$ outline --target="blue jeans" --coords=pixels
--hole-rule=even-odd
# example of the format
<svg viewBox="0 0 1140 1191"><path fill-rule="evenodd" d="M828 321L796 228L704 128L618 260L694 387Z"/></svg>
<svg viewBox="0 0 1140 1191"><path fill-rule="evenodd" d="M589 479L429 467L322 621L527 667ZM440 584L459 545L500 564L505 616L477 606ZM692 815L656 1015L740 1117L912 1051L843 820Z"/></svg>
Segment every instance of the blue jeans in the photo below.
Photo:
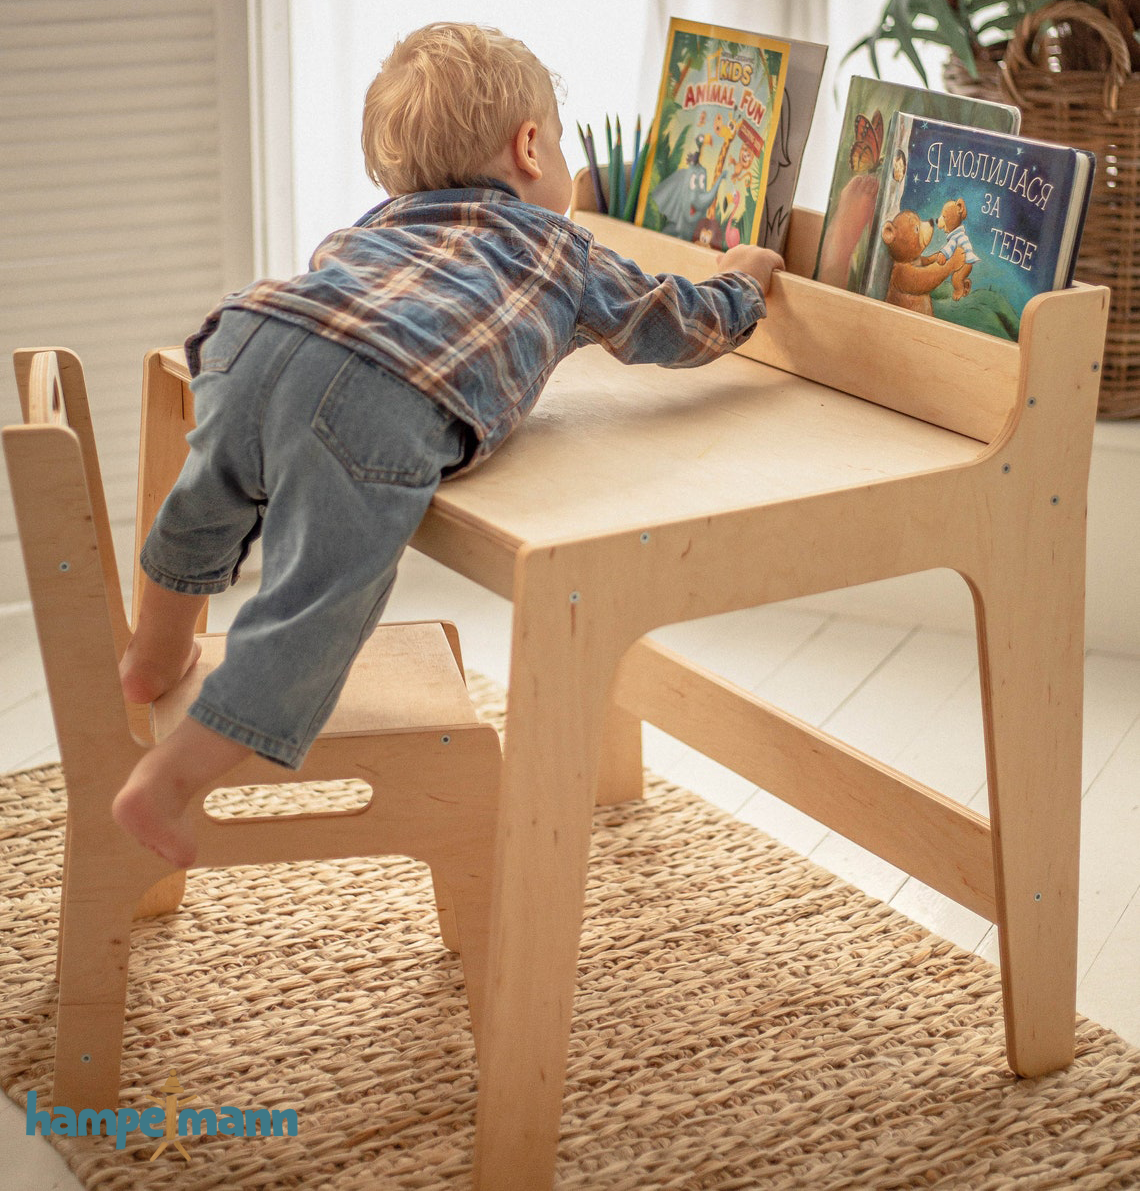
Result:
<svg viewBox="0 0 1140 1191"><path fill-rule="evenodd" d="M460 466L473 443L466 425L390 373L338 344L269 316L229 310L202 350L202 370L192 383L197 421L184 468L156 519L140 557L144 571L159 586L190 594L215 594L231 585L252 542L262 535L263 565L260 589L241 608L228 635L225 660L206 680L189 714L204 725L290 768L298 767L337 701L353 660L377 622L390 594L400 557L445 473Z"/></svg>

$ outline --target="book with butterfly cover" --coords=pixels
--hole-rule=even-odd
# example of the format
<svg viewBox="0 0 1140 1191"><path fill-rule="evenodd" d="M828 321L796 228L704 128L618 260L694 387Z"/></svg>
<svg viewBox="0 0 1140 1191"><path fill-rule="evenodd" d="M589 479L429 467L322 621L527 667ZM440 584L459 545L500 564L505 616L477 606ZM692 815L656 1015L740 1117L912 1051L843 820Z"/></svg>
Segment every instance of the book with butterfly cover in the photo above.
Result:
<svg viewBox="0 0 1140 1191"><path fill-rule="evenodd" d="M893 117L884 141L884 156L890 164L871 224L871 249L862 290L871 297L1016 342L1023 308L1035 294L1069 286L1072 280L1095 171L1095 156L1086 150L934 120L899 112Z"/></svg>
<svg viewBox="0 0 1140 1191"><path fill-rule="evenodd" d="M1020 111L1013 106L859 76L851 80L813 278L855 292L863 292L870 242L870 228L881 184L890 168L882 150L890 119L899 111L1010 134L1020 131Z"/></svg>
<svg viewBox="0 0 1140 1191"><path fill-rule="evenodd" d="M671 18L657 105L634 222L644 227L722 250L739 243L757 244L762 230L762 213L789 62L789 43L753 33Z"/></svg>

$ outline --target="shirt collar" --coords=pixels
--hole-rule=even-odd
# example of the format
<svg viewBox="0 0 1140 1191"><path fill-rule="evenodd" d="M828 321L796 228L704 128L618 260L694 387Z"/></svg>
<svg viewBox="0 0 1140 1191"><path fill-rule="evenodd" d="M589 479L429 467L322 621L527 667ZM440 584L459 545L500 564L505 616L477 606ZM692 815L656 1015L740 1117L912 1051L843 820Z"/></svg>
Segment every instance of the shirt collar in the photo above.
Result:
<svg viewBox="0 0 1140 1191"><path fill-rule="evenodd" d="M380 212L392 207L411 207L429 203L448 202L492 201L503 195L518 200L520 196L515 189L503 181L490 177L481 177L474 178L466 185L427 191L418 191L385 199L365 213L353 226L358 227L367 226Z"/></svg>

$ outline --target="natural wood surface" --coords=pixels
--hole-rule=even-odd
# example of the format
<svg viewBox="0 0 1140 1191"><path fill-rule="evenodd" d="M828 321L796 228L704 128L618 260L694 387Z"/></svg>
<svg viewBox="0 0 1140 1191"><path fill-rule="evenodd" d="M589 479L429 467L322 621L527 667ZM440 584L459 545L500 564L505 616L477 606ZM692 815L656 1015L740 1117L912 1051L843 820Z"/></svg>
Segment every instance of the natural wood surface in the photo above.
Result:
<svg viewBox="0 0 1140 1191"><path fill-rule="evenodd" d="M982 443L732 354L704 367L681 372L648 365L625 367L597 348L578 351L559 366L534 412L486 465L441 487L430 514L480 526L513 554L522 544L630 532L664 521L686 521L956 465L976 459L985 449Z"/></svg>
<svg viewBox="0 0 1140 1191"><path fill-rule="evenodd" d="M659 644L642 639L625 655L617 675L615 697L620 705L739 774L989 920L996 918L991 835L987 819L694 665Z"/></svg>
<svg viewBox="0 0 1140 1191"><path fill-rule="evenodd" d="M391 732L476 723L473 709L443 626L433 621L402 624L381 624L369 639L367 648L358 656L335 708L321 733L328 737L358 734L362 732ZM207 675L222 662L225 650L225 634L198 635L202 656L180 684L152 705L156 739L163 739L190 707Z"/></svg>
<svg viewBox="0 0 1140 1191"><path fill-rule="evenodd" d="M771 778L775 790L849 828L860 841L998 920L1009 1061L1018 1074L1035 1075L1066 1065L1073 1054L1079 797L1084 505L1108 294L1083 286L1037 298L1026 311L1020 344L983 344L979 336L791 277L776 276L765 333L783 342L756 353L769 362L732 360L694 375L662 375L650 386L603 363L568 361L557 376L551 402L500 465L443 490L425 528L424 544L454 565L466 558L502 578L495 556L516 541L510 709L503 789L504 836L492 941L490 1036L531 1039L530 1047L493 1048L481 1084L476 1183L486 1188L551 1186L593 787L610 689L628 712L665 719L720 761ZM992 816L990 825L843 748L679 665L652 679L639 638L657 625L935 567L951 567L967 577L978 605ZM746 436L750 454L729 434L704 435L731 397L737 376L745 408L749 375L756 407L775 391L798 396L780 434ZM681 407L676 457L608 441L624 393L632 390L649 439ZM866 373L836 385L859 396L819 395L822 408L851 418L842 435L815 421L808 393L852 357L858 336ZM649 272L676 266L676 249L633 229L614 229L610 244L631 246ZM955 383L914 382L908 364L943 359ZM930 434L942 459L913 455L917 433ZM520 512L521 480L530 461L533 493ZM548 974L542 984L517 977L519 965ZM569 469L551 480L558 440ZM766 762L764 746L787 752ZM731 725L754 729L743 742ZM790 367L781 384L770 368Z"/></svg>

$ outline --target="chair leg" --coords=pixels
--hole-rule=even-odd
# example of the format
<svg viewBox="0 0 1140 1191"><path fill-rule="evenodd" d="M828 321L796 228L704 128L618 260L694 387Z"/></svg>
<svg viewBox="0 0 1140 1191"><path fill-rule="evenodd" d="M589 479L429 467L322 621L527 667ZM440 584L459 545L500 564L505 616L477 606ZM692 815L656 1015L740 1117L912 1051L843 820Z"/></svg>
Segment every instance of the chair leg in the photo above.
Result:
<svg viewBox="0 0 1140 1191"><path fill-rule="evenodd" d="M444 945L451 952L460 953L460 935L456 920L456 908L454 895L437 869L433 867L432 874L434 897L439 923L440 934Z"/></svg>
<svg viewBox="0 0 1140 1191"><path fill-rule="evenodd" d="M455 925L461 946L457 947L461 959L470 1012L477 1057L481 1062L483 1054L482 1042L489 947L492 889L488 873L457 879L454 886L457 897L454 903Z"/></svg>
<svg viewBox="0 0 1140 1191"><path fill-rule="evenodd" d="M73 834L71 817L69 813L65 821L65 833L62 862L61 881L61 912L58 922L55 973L55 979L58 985L61 977L64 933L63 928L63 908L68 905L69 882L71 863L71 846Z"/></svg>
<svg viewBox="0 0 1140 1191"><path fill-rule="evenodd" d="M120 895L119 901L72 901L65 906L61 925L62 937L53 1104L78 1110L84 1108L103 1110L116 1108L119 1102L121 1057L125 1012L133 898Z"/></svg>
<svg viewBox="0 0 1140 1191"><path fill-rule="evenodd" d="M642 747L642 723L637 716L611 702L607 708L600 757L596 800L598 805L610 805L642 798L644 793L644 781Z"/></svg>
<svg viewBox="0 0 1140 1191"><path fill-rule="evenodd" d="M1074 1057L1083 686L1083 588L1077 582L1065 593L1064 568L1028 578L1022 572L991 602L974 588L978 619L1004 1007L1009 1064L1017 1074L1031 1078L1066 1066ZM1013 590L1039 594L1016 599Z"/></svg>
<svg viewBox="0 0 1140 1191"><path fill-rule="evenodd" d="M446 820L437 836L440 849L431 871L444 944L460 955L478 1058L483 1059L481 1046L488 965L499 796L502 764L499 739L493 728L484 725L473 732L462 733L452 745L457 749L456 765L467 822L463 827Z"/></svg>

